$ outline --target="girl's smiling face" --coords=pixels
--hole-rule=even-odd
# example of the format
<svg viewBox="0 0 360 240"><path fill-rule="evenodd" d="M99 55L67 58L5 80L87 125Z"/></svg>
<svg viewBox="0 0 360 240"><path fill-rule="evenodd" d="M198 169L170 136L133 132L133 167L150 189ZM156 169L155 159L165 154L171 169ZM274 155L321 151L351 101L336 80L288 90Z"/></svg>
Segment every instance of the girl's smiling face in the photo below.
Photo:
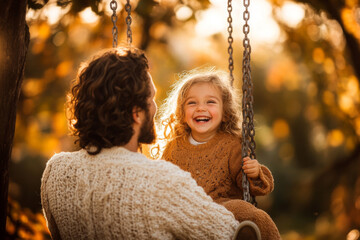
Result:
<svg viewBox="0 0 360 240"><path fill-rule="evenodd" d="M219 128L221 123L223 119L223 105L222 96L220 90L211 83L196 83L191 86L186 97L185 102L184 108L185 116L185 121L191 130L192 137L197 141L201 142L205 142L211 139L216 133Z"/></svg>

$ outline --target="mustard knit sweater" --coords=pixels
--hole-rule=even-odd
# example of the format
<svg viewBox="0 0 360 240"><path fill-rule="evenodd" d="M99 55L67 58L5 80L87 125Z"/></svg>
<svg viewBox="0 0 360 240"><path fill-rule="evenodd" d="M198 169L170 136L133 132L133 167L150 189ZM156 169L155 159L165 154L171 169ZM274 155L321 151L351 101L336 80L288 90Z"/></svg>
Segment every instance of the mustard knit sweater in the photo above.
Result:
<svg viewBox="0 0 360 240"><path fill-rule="evenodd" d="M227 210L222 206L215 203L211 199L187 172L183 171L171 163L161 160L150 160L140 153L135 153L121 147L115 147L108 149L103 149L100 154L93 156L89 155L85 150L69 153L64 152L53 156L48 162L42 178L41 193L41 201L50 231L54 239L162 239L231 239L239 223L235 219L232 213Z"/></svg>
<svg viewBox="0 0 360 240"><path fill-rule="evenodd" d="M177 165L182 169L191 173L192 177L196 180L198 184L204 188L205 192L211 196L215 202L220 203L229 199L243 199L241 162L241 143L239 139L229 134L223 133L218 133L205 144L196 145L192 145L189 141L187 136L177 138L168 143L163 154L163 159L171 162ZM270 170L261 164L260 174L258 179L249 179L250 189L250 193L255 196L264 195L270 193L274 187L274 181Z"/></svg>

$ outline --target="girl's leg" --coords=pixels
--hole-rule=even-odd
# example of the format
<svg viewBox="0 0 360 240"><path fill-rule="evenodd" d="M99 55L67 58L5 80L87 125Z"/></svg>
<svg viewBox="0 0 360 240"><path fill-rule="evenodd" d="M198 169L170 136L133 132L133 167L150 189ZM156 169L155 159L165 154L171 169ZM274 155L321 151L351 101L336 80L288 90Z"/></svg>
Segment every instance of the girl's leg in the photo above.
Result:
<svg viewBox="0 0 360 240"><path fill-rule="evenodd" d="M261 240L277 240L281 239L280 234L275 224L271 218L267 213L262 210L257 208L251 204L245 201L237 199L234 199L219 203L222 205L234 214L235 218L240 222L246 220L250 220L257 224L260 230L261 234Z"/></svg>

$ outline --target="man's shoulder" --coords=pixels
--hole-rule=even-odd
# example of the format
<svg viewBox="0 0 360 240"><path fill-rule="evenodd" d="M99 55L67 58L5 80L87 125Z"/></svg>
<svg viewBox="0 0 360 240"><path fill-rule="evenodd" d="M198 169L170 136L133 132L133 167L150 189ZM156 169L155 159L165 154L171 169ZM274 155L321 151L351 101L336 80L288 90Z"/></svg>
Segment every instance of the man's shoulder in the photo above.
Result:
<svg viewBox="0 0 360 240"><path fill-rule="evenodd" d="M163 177L167 177L175 175L182 175L187 172L182 171L179 167L171 163L161 159L157 160L152 160L148 158L143 154L136 152L132 152L122 148L111 150L107 150L103 152L103 156L100 157L103 162L109 163L115 168L122 168L131 169L139 173L140 172L145 175L156 175L160 178Z"/></svg>
<svg viewBox="0 0 360 240"><path fill-rule="evenodd" d="M162 180L167 179L169 180L175 178L190 177L190 174L182 170L177 166L167 161L161 159L159 160L152 160L140 153L132 152L122 148L114 148L112 149L103 149L98 155L90 155L84 150L73 152L62 152L54 154L48 162L47 164L47 168L57 168L57 171L63 171L68 168L75 169L85 169L93 171L102 171L110 169L113 172L129 171L133 172L135 176L141 175L151 177L149 178L155 177Z"/></svg>
<svg viewBox="0 0 360 240"><path fill-rule="evenodd" d="M62 163L66 161L69 161L74 158L80 154L81 154L81 153L82 150L71 152L62 152L56 153L48 160L47 165L54 164L58 164Z"/></svg>
<svg viewBox="0 0 360 240"><path fill-rule="evenodd" d="M191 175L181 169L176 165L168 161L161 159L157 159L159 160L149 160L150 162L148 166L149 167L151 167L154 171L159 172L163 175L169 174L170 175L189 175L189 176Z"/></svg>

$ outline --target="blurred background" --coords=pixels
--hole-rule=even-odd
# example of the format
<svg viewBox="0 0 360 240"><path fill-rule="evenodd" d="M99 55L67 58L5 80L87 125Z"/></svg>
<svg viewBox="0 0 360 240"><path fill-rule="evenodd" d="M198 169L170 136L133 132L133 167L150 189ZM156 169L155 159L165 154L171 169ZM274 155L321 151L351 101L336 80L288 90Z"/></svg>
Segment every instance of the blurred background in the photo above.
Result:
<svg viewBox="0 0 360 240"><path fill-rule="evenodd" d="M360 8L358 0L311 1L257 0L250 3L250 21L251 67L254 86L254 102L257 155L258 160L272 171L275 181L275 191L268 196L256 198L260 208L271 214L284 240L317 239L338 239L355 240L360 238L360 66L358 62L360 58ZM21 239L50 239L41 211L40 194L41 176L47 161L56 152L77 150L73 139L68 133L65 107L66 95L81 63L100 50L112 47L112 27L110 1L75 1L69 4L64 1L42 1L30 0L27 19L31 37L26 63L24 80L18 108L15 137L10 167L9 212L6 229L10 237ZM228 70L228 5L226 0L131 0L133 45L144 50L150 60L151 72L157 88L157 104L160 106L167 93L182 71L204 66L213 66L224 70ZM243 1L232 0L232 13L235 87L241 89L243 37ZM125 1L118 0L117 10L118 44L126 44Z"/></svg>

